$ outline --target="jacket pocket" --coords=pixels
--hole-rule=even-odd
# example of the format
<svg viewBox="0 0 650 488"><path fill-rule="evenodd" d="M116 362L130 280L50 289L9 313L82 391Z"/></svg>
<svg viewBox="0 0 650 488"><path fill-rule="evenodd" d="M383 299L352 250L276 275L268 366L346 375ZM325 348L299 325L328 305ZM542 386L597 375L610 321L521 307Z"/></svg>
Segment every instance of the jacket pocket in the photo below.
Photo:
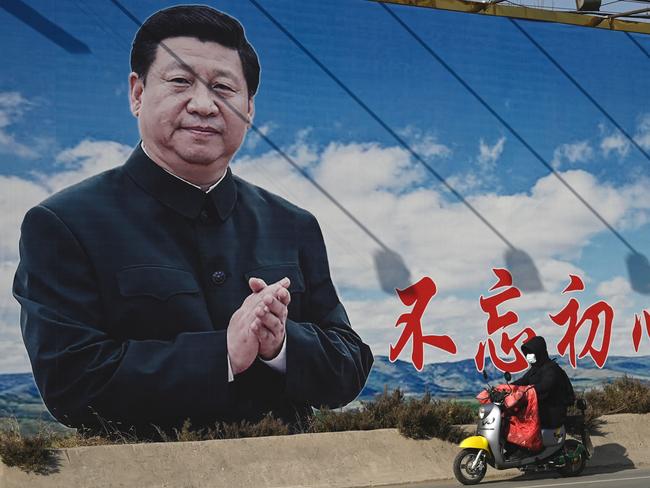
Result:
<svg viewBox="0 0 650 488"><path fill-rule="evenodd" d="M279 264L267 265L256 268L245 273L246 282L252 277L260 278L270 285L287 276L290 280L290 286L288 290L291 293L300 293L305 291L305 284L303 275L299 266L295 263L283 263Z"/></svg>
<svg viewBox="0 0 650 488"><path fill-rule="evenodd" d="M177 294L194 294L200 291L198 283L191 273L182 269L159 265L144 265L122 269L117 274L118 287L121 295L126 297L147 296L162 300L166 300Z"/></svg>

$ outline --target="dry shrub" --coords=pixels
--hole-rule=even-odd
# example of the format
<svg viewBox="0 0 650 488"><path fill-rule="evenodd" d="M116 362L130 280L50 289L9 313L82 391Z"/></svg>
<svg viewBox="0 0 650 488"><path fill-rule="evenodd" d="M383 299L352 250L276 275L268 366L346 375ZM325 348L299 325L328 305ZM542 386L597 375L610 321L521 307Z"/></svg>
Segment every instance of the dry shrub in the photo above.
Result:
<svg viewBox="0 0 650 488"><path fill-rule="evenodd" d="M593 434L600 435L605 422L602 416L620 413L632 413L637 414L650 413L650 386L640 380L625 375L605 385L601 388L589 390L582 395L587 402L587 408L584 413L584 421L588 431ZM574 405L567 412L568 416L573 418L582 414Z"/></svg>
<svg viewBox="0 0 650 488"><path fill-rule="evenodd" d="M272 415L268 414L257 422L250 422L246 421L231 423L218 422L212 427L206 427L198 429L193 429L189 419L185 420L180 430L175 428L173 430L173 434L168 434L158 427L155 427L163 442L180 442L214 440L242 438L270 436L287 435L291 433L289 426L281 420L274 418Z"/></svg>
<svg viewBox="0 0 650 488"><path fill-rule="evenodd" d="M310 430L316 432L365 431L386 428L397 428L399 413L404 403L404 395L398 388L389 394L386 388L383 393L371 401L363 401L361 409L339 410L321 409L313 418Z"/></svg>
<svg viewBox="0 0 650 488"><path fill-rule="evenodd" d="M454 442L459 442L465 435L464 431L455 425L453 421L454 419L455 407L449 407L450 401L446 401L432 400L428 393L420 398L410 398L403 406L400 410L398 421L398 428L400 432L407 437L417 439L431 439L433 437Z"/></svg>
<svg viewBox="0 0 650 488"><path fill-rule="evenodd" d="M15 466L27 472L35 472L41 474L48 474L55 464L55 459L52 453L51 447L56 434L42 427L36 434L29 436L22 436L18 422L14 417L7 419L3 419L0 428L0 459L8 466Z"/></svg>
<svg viewBox="0 0 650 488"><path fill-rule="evenodd" d="M209 432L204 429L193 430L192 428L190 419L185 419L180 430L176 428L172 429L173 434L171 435L165 432L165 431L156 425L155 428L163 442L185 442L206 440L206 437L209 437Z"/></svg>
<svg viewBox="0 0 650 488"><path fill-rule="evenodd" d="M344 411L340 410L331 410L324 407L314 415L309 431L313 433L371 430L375 428L372 423L364 412L357 409Z"/></svg>
<svg viewBox="0 0 650 488"><path fill-rule="evenodd" d="M179 429L174 429L171 435L157 429L161 440L178 442L283 435L306 432L330 432L397 428L405 436L417 439L429 439L434 437L457 443L465 434L457 425L473 423L475 415L470 405L448 400L434 400L428 392L421 397L406 397L400 388L390 392L386 389L372 401L363 401L360 409L340 410L321 409L308 423L290 426L269 414L258 422L216 423L213 428L193 429L188 418ZM55 433L44 425L36 434L28 437L22 435L17 421L13 419L0 425L0 459L9 466L17 466L26 471L44 473L52 469L53 460L52 449L124 443L146 442L150 440L139 438L134 432L124 432L109 422L103 423L103 435L65 434ZM585 395L588 405L584 420L590 432L595 432L602 423L601 415L613 413L650 413L650 387L638 380L625 376L597 390L588 391ZM573 416L580 413L574 407L568 413Z"/></svg>
<svg viewBox="0 0 650 488"><path fill-rule="evenodd" d="M275 418L270 414L268 414L258 422L253 423L246 421L235 423L218 423L214 432L215 438L223 439L242 438L271 436L286 435L290 434L289 426L281 420Z"/></svg>
<svg viewBox="0 0 650 488"><path fill-rule="evenodd" d="M362 402L362 408L344 411L321 410L314 418L312 432L323 432L361 430L370 430L386 428L396 428L405 436L417 439L428 439L435 437L455 442L461 438L464 433L453 424L461 424L473 421L473 415L471 407L456 402L433 400L431 395L427 393L421 397L406 398L400 388L389 393L386 389L374 401Z"/></svg>
<svg viewBox="0 0 650 488"><path fill-rule="evenodd" d="M438 401L438 407L447 422L451 424L460 425L475 423L477 416L477 412L468 404L450 400Z"/></svg>
<svg viewBox="0 0 650 488"><path fill-rule="evenodd" d="M362 402L363 410L366 414L369 421L375 426L374 429L383 428L395 428L398 424L401 410L405 407L405 395L399 388L389 393L386 387L381 395L376 396L373 401L366 402Z"/></svg>
<svg viewBox="0 0 650 488"><path fill-rule="evenodd" d="M650 413L650 386L637 379L625 375L608 384L604 385L602 389L596 389L586 392L585 396L588 403L594 411L602 415L621 413L635 413L639 414Z"/></svg>

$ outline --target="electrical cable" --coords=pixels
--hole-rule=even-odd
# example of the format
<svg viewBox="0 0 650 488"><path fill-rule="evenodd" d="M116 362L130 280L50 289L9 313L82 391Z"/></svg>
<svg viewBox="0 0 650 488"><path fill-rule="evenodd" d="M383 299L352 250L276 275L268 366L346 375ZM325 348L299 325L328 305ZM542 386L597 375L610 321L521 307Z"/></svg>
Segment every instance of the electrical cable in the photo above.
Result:
<svg viewBox="0 0 650 488"><path fill-rule="evenodd" d="M643 149L607 111L582 87L578 81L569 74L554 57L537 42L516 20L509 18L508 20L547 58L594 106L640 151L650 162L650 154Z"/></svg>
<svg viewBox="0 0 650 488"><path fill-rule="evenodd" d="M255 124L250 122L251 129L263 140L270 146L288 163L306 179L333 204L352 221L369 237L386 252L394 252L369 229L337 200L305 170L299 165ZM179 63L192 73L206 88L209 84L196 73L179 57L161 41L159 44L163 49ZM128 10L117 0L109 0L125 15L131 20L141 29L142 23ZM226 106L242 120L248 122L249 120L247 116L243 114L227 100L215 93Z"/></svg>
<svg viewBox="0 0 650 488"><path fill-rule="evenodd" d="M472 205L452 186L448 183L446 179L433 168L401 137L330 70L313 54L274 17L255 0L248 0L298 47L305 54L360 106L367 113L380 125L403 147L438 180L461 202L495 234L512 250L516 250L513 244L499 231Z"/></svg>
<svg viewBox="0 0 650 488"><path fill-rule="evenodd" d="M328 230L327 235L331 236L339 245L347 250L351 254L356 254L357 257L371 265L372 261L366 256L357 251L356 247L350 245L343 235L341 235L337 228L322 221L320 225ZM94 17L97 24L105 33L111 35L115 38L124 46L130 49L131 45L125 42L121 35L111 28L98 16L93 12L85 9L79 0L74 0L78 6L86 15ZM278 189L286 195L293 196L294 201L299 201L299 199L288 187L281 184L262 168L252 168L259 173L263 173L268 185L274 188Z"/></svg>
<svg viewBox="0 0 650 488"><path fill-rule="evenodd" d="M626 36L640 49L650 60L650 53L628 32L625 32Z"/></svg>
<svg viewBox="0 0 650 488"><path fill-rule="evenodd" d="M509 124L459 75L420 37L400 18L387 6L380 2L379 5L383 9L400 25L432 56L484 106L494 117L501 122L520 143L526 147L537 160L544 166L595 216L612 232L614 236L632 252L638 254L634 247L603 217L538 153L516 130Z"/></svg>
<svg viewBox="0 0 650 488"><path fill-rule="evenodd" d="M84 2L78 0L74 0L74 2L81 11L87 16L92 17L95 22L100 28L103 31L107 34L111 35L124 47L129 51L131 47L130 43L126 42L121 36L117 34L115 30L110 25L105 22L92 10L91 3L88 4L88 10L84 6Z"/></svg>

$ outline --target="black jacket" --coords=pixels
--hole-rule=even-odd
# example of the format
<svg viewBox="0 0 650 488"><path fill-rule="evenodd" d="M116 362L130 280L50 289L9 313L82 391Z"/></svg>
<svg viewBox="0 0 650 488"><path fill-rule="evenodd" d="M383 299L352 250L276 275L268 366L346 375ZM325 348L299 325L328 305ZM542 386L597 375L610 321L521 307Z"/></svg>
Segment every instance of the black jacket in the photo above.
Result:
<svg viewBox="0 0 650 488"><path fill-rule="evenodd" d="M522 350L523 354L534 353L537 360L523 376L512 384L517 385L534 385L538 400L540 420L542 428L555 428L563 424L566 419L567 405L573 396L573 391L569 392L570 384L567 375L557 363L549 358L545 341L541 336L537 336L524 343Z"/></svg>
<svg viewBox="0 0 650 488"><path fill-rule="evenodd" d="M97 416L145 431L151 423L168 429L190 418L195 427L216 421L257 420L268 411L288 421L310 414L312 406L338 407L352 401L363 388L373 362L370 349L353 330L331 280L325 247L318 223L311 214L264 190L246 182L228 172L223 181L207 194L172 176L149 159L138 145L126 163L57 193L29 211L24 218L20 243L20 262L14 281L14 294L21 305L21 328L37 385L48 409L59 421L70 426L98 427ZM259 360L229 384L227 371L226 332L230 317L250 292L246 281L253 275L271 283L287 275L291 281L291 299L287 324L286 374L280 374Z"/></svg>

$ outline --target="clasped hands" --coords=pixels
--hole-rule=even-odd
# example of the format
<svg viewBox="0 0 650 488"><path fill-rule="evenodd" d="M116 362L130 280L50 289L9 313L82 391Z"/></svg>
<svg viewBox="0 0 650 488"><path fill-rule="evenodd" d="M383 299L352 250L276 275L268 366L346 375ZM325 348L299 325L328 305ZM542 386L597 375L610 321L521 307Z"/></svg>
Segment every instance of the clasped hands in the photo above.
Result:
<svg viewBox="0 0 650 488"><path fill-rule="evenodd" d="M250 278L248 283L252 292L244 301L241 306L232 316L227 329L227 347L233 374L238 374L249 368L257 356L265 360L270 360L277 356L282 348L285 338L285 326L288 313L288 307L291 298L288 289L290 282L288 277L268 286L261 278Z"/></svg>

